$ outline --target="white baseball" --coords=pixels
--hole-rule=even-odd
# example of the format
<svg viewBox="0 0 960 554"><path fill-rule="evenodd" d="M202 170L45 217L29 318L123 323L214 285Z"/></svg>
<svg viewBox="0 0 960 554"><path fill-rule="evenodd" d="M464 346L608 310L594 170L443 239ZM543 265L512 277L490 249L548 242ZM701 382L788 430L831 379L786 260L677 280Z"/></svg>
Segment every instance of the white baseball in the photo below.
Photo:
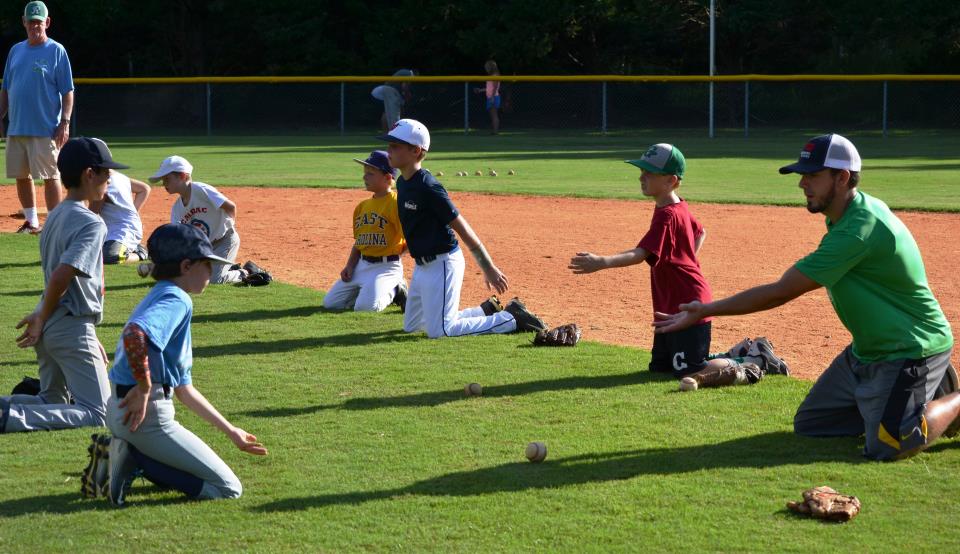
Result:
<svg viewBox="0 0 960 554"><path fill-rule="evenodd" d="M511 169L512 170L509 170L508 174L510 175L514 175L516 174L515 170Z"/></svg>
<svg viewBox="0 0 960 554"><path fill-rule="evenodd" d="M440 170L437 174L438 177L440 177L444 176L444 173L441 171Z"/></svg>
<svg viewBox="0 0 960 554"><path fill-rule="evenodd" d="M528 460L535 463L543 462L547 455L547 446L542 442L530 442L525 449L525 455Z"/></svg>
<svg viewBox="0 0 960 554"><path fill-rule="evenodd" d="M685 377L681 379L679 386L679 390L685 392L690 391L694 391L698 389L698 384L696 380L691 377Z"/></svg>
<svg viewBox="0 0 960 554"><path fill-rule="evenodd" d="M483 174L481 170L477 170L475 173L476 176L482 176Z"/></svg>
<svg viewBox="0 0 960 554"><path fill-rule="evenodd" d="M478 383L469 383L464 387L464 391L466 396L482 396L483 391L482 386Z"/></svg>

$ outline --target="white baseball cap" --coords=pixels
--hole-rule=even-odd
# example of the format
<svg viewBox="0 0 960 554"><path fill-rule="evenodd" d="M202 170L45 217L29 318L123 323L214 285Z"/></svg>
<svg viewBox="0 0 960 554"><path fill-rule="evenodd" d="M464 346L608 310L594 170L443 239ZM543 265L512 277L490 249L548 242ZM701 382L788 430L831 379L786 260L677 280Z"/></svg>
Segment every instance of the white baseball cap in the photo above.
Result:
<svg viewBox="0 0 960 554"><path fill-rule="evenodd" d="M418 121L411 119L401 119L391 128L387 135L383 135L376 138L389 142L397 142L420 147L429 152L430 144L430 135L427 127Z"/></svg>
<svg viewBox="0 0 960 554"><path fill-rule="evenodd" d="M173 172L193 174L193 166L183 157L174 155L167 158L162 161L159 168L148 180L153 183L160 181L165 176Z"/></svg>

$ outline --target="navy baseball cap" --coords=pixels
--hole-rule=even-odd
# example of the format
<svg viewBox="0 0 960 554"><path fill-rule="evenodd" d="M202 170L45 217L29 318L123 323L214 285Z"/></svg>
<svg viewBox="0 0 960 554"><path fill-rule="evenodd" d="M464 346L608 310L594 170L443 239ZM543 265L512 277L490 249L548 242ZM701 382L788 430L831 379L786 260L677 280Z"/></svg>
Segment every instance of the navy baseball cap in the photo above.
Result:
<svg viewBox="0 0 960 554"><path fill-rule="evenodd" d="M107 145L104 141L96 138L81 137L69 139L60 151L57 162L58 170L62 173L73 175L79 174L88 167L94 168L126 169L130 167L114 161Z"/></svg>
<svg viewBox="0 0 960 554"><path fill-rule="evenodd" d="M780 174L796 173L803 174L815 173L825 168L844 169L851 171L860 171L862 165L860 156L854 145L846 138L837 134L827 134L812 138L805 144L797 162L780 168Z"/></svg>
<svg viewBox="0 0 960 554"><path fill-rule="evenodd" d="M354 161L363 165L369 166L389 174L394 178L396 178L398 173L398 169L390 167L388 153L380 149L371 152L369 156L365 160L353 159Z"/></svg>
<svg viewBox="0 0 960 554"><path fill-rule="evenodd" d="M211 243L206 235L198 228L188 224L176 223L162 225L156 228L148 239L147 248L151 260L155 263L178 263L184 259L195 260L201 260L206 259L219 264L234 264L230 261L214 254Z"/></svg>

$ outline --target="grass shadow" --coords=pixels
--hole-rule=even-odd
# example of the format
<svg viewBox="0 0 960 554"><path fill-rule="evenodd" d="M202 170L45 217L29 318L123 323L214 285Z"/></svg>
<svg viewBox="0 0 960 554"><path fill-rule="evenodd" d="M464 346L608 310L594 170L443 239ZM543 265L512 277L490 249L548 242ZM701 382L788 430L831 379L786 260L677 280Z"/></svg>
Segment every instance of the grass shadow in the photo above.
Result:
<svg viewBox="0 0 960 554"><path fill-rule="evenodd" d="M40 260L35 261L19 263L12 262L10 263L0 263L0 269L18 268L33 267L40 267Z"/></svg>
<svg viewBox="0 0 960 554"><path fill-rule="evenodd" d="M415 408L424 407L433 407L452 402L470 400L461 389L456 390L435 391L401 396L354 398L341 403L298 407L268 408L242 412L242 415L254 417L285 417L305 415L329 409L352 410L370 410L386 408L407 407ZM502 385L484 386L483 397L511 397L550 391L559 391L581 389L601 389L646 383L653 381L664 381L672 378L668 375L643 371L634 373L598 376L577 376Z"/></svg>
<svg viewBox="0 0 960 554"><path fill-rule="evenodd" d="M67 514L108 510L112 511L116 509L106 499L98 500L83 498L79 492L36 496L0 501L0 518L13 518L33 514ZM136 506L168 506L198 501L178 494L177 495L154 498L147 498L137 501ZM161 487L151 486L142 489L138 488L137 493L165 492Z"/></svg>
<svg viewBox="0 0 960 554"><path fill-rule="evenodd" d="M194 358L233 355L289 352L308 348L368 346L372 343L398 342L406 342L418 340L417 335L407 333L401 330L390 330L361 333L350 333L338 335L268 341L250 341L230 344L193 347Z"/></svg>
<svg viewBox="0 0 960 554"><path fill-rule="evenodd" d="M193 323L220 322L232 322L257 321L269 319L281 319L289 317L308 317L324 311L322 307L310 305L311 306L302 306L278 310L258 310L199 315L195 315L192 319Z"/></svg>
<svg viewBox="0 0 960 554"><path fill-rule="evenodd" d="M852 464L869 463L859 456L855 447L860 438L816 439L797 436L790 432L778 431L711 444L668 448L658 448L587 454L551 460L538 464L516 462L470 471L455 472L415 482L407 486L391 489L315 495L284 499L257 506L253 510L264 512L289 512L335 505L356 505L372 501L404 497L408 495L427 496L478 496L486 494L556 488L626 480L645 475L674 475L706 470L742 468L768 468L789 465L803 465L827 462Z"/></svg>

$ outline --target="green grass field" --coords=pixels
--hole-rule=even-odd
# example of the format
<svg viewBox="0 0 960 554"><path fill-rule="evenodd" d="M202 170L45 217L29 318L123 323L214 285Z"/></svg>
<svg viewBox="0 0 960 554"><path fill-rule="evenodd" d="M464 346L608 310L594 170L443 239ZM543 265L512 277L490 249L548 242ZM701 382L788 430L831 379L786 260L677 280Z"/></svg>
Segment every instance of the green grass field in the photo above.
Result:
<svg viewBox="0 0 960 554"><path fill-rule="evenodd" d="M320 308L323 293L282 284L260 289L213 287L194 299L194 383L231 421L255 434L272 452L263 459L242 454L222 435L183 408L177 418L209 443L243 480L245 494L236 501L196 502L138 480L125 510L79 497L79 474L85 465L90 429L0 436L0 550L14 552L135 550L152 551L684 551L951 551L960 540L960 440L945 441L913 459L888 465L864 461L861 439L806 439L792 434L792 415L811 384L775 375L756 386L677 393L676 382L643 372L650 355L646 351L587 342L574 349L533 349L528 336L512 335L436 340L401 332L401 315L394 307L383 314L328 313ZM458 169L515 168L515 179L447 178L452 190L636 197L636 171L621 163L656 140L676 140L691 161L686 196L700 200L798 203L795 178L778 176L776 168L794 158L807 134L750 141L662 137L463 137L438 133L429 167L455 173ZM365 137L325 138L111 140L116 158L135 165L131 175L147 176L165 154L180 153L197 165L197 177L216 185L351 186L359 182L355 158L377 145ZM960 135L855 139L866 159L865 186L896 206L958 210L960 202L946 187L958 177ZM42 284L36 237L0 233L0 394L37 369L33 351L16 349L14 324L35 306ZM793 517L783 506L808 487L825 483L862 498L863 514L845 526ZM129 266L107 267L108 296L99 336L111 354L126 318L150 286ZM522 458L525 445L534 439L548 443L548 461L534 465ZM484 397L465 399L461 388L472 380L484 384Z"/></svg>
<svg viewBox="0 0 960 554"><path fill-rule="evenodd" d="M800 205L803 197L797 186L797 176L779 176L778 167L795 161L806 139L818 133L814 130L758 134L750 138L707 139L702 131L665 130L603 136L592 134L521 133L496 136L468 136L455 132L435 132L425 167L446 173L441 180L450 190L614 198L639 198L639 170L622 162L641 156L646 147L655 142L674 142L687 157L688 169L680 193L691 201ZM367 135L303 137L224 137L134 138L108 139L116 158L131 165L130 176L145 178L157 169L161 159L175 153L187 157L195 167L195 178L214 185L349 187L360 186L360 171L351 158L366 156L372 149L385 147L373 131ZM960 133L925 132L881 137L875 134L851 135L865 161L861 188L886 200L895 209L960 211ZM499 173L497 178L472 176L477 169L486 173L491 167ZM456 177L457 171L469 171L470 177ZM506 175L513 168L518 175Z"/></svg>

